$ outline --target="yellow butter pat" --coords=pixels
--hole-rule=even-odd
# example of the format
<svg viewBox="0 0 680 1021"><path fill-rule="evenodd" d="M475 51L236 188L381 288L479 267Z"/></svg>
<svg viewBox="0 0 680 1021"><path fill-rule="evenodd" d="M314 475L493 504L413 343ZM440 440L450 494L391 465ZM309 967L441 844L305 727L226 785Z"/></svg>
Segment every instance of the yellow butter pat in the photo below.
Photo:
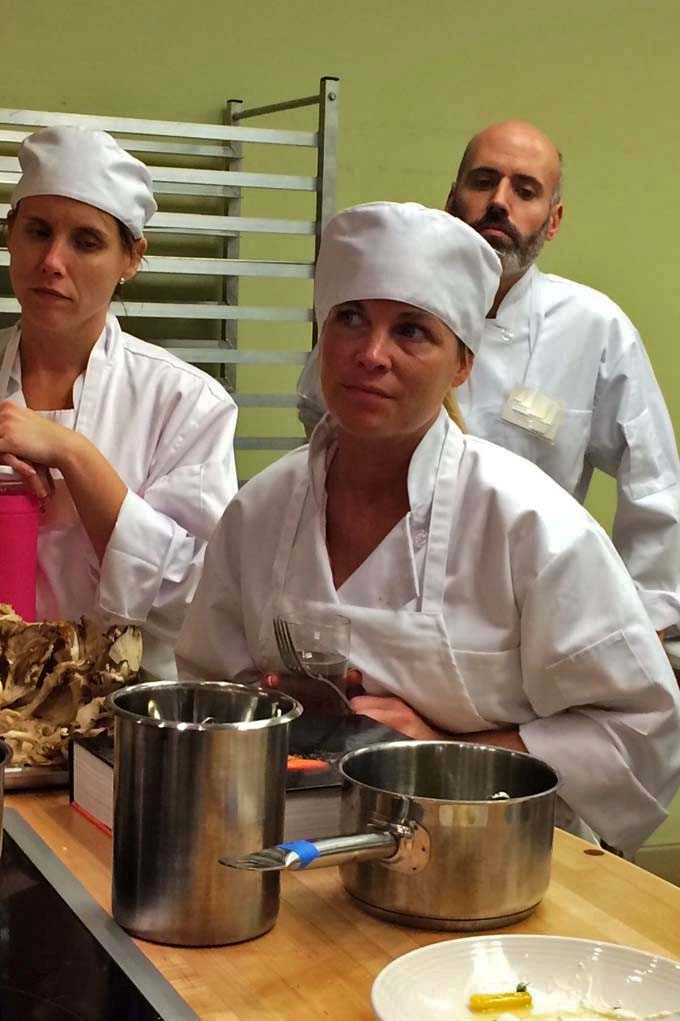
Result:
<svg viewBox="0 0 680 1021"><path fill-rule="evenodd" d="M476 1013L496 1013L508 1010L532 1007L532 997L526 990L489 994L472 994L469 999L469 1009Z"/></svg>

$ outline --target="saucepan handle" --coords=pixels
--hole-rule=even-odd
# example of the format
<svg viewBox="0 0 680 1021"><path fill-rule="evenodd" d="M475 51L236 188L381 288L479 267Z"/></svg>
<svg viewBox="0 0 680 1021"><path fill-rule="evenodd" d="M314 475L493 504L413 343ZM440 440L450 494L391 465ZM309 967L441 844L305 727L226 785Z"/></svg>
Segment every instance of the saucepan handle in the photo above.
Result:
<svg viewBox="0 0 680 1021"><path fill-rule="evenodd" d="M398 833L385 830L340 836L310 841L301 840L284 843L240 857L224 857L219 859L221 864L231 868L262 871L296 870L341 865L352 862L382 859L388 861L398 853L400 838Z"/></svg>

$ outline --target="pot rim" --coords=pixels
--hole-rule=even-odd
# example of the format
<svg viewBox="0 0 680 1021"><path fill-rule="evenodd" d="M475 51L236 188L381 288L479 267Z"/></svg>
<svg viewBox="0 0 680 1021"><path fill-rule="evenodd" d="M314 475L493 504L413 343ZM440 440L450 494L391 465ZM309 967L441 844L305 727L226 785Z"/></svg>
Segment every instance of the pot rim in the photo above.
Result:
<svg viewBox="0 0 680 1021"><path fill-rule="evenodd" d="M344 755L338 764L338 770L346 783L374 792L388 795L410 801L455 805L474 805L501 806L514 805L556 793L562 784L561 776L555 768L544 760L528 753L474 742L465 742L453 740L415 740L406 738L402 741L382 742L365 746L351 751ZM482 748L494 754L503 754L530 760L542 766L553 774L555 781L554 785L539 793L503 799L463 799L437 798L395 791L373 785L349 776L345 770L345 764L352 759L376 750L402 747L415 745L420 746L425 745L432 746L453 745Z"/></svg>
<svg viewBox="0 0 680 1021"><path fill-rule="evenodd" d="M188 680L176 681L152 681L123 686L109 696L109 703L116 717L128 720L138 725L182 732L248 731L259 730L292 722L302 714L303 706L291 696L281 692L272 692L250 685L242 685L227 681ZM287 710L280 715L259 720L204 724L197 722L156 719L148 716L141 715L119 705L117 701L119 695L122 699L127 692L147 692L177 688L205 688L247 693L251 696L255 693L269 701L279 700L288 705Z"/></svg>

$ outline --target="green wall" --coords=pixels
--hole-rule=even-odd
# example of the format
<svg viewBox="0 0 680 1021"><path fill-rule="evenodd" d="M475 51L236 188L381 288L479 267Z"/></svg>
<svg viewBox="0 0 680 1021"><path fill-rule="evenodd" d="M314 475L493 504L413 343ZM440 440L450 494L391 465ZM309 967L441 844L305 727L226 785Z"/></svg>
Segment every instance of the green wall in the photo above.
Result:
<svg viewBox="0 0 680 1021"><path fill-rule="evenodd" d="M509 117L531 119L554 137L566 157L565 218L560 236L546 250L542 266L604 290L625 308L641 331L676 426L680 429L680 369L676 337L680 320L680 291L676 283L680 241L677 225L680 138L675 119L680 83L678 40L680 16L675 0L653 3L576 0L561 5L510 0L473 3L346 0L336 5L307 1L235 4L214 0L95 4L88 0L73 0L57 5L46 0L4 0L2 106L174 119L220 121L224 100L239 95L251 106L313 93L322 74L341 76L342 92L338 205L380 198L415 199L434 206L442 204L460 154L469 136L489 122ZM612 516L613 488L607 480L596 481L589 506L606 525ZM287 120L282 126L309 126L309 113L301 110ZM281 412L285 424L267 423L264 431L294 428L294 415ZM300 215L293 195L290 216Z"/></svg>
<svg viewBox="0 0 680 1021"><path fill-rule="evenodd" d="M414 199L437 206L443 202L458 158L468 137L483 125L509 116L530 119L552 134L566 157L566 214L561 234L546 250L542 266L601 288L622 304L640 328L676 424L680 427L680 367L674 353L680 298L675 279L680 235L673 223L680 144L674 114L680 83L677 55L679 13L673 0L648 4L583 0L552 6L514 0L481 4L348 0L337 6L302 0L276 4L253 0L245 5L203 0L195 4L122 0L114 6L75 0L56 6L46 0L4 0L2 106L175 119L219 121L225 99L237 95L253 105L315 92L320 75L336 74L343 80L338 205L379 198ZM598 480L589 506L607 524L612 512L612 487ZM269 423L255 423L265 433L295 432L295 415L279 411ZM309 111L297 111L283 126L309 126ZM291 216L299 215L299 196L290 195Z"/></svg>

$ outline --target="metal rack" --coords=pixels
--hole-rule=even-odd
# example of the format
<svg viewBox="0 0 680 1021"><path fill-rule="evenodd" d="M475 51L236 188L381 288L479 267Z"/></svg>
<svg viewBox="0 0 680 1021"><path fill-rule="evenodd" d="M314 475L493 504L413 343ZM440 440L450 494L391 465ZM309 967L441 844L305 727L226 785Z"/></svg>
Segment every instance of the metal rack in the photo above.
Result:
<svg viewBox="0 0 680 1021"><path fill-rule="evenodd" d="M16 149L25 136L40 127L70 123L105 130L149 166L159 209L147 227L150 254L122 300L112 302L112 309L130 332L157 343L218 376L243 410L236 442L237 450L271 452L289 449L303 442L302 432L293 417L295 381L313 340L312 279L320 232L335 208L339 103L339 80L324 76L316 95L249 109L239 98L226 102L223 125L147 120L0 108L0 218L7 217L9 195L20 174ZM305 108L317 108L316 130L286 130L241 126L248 119ZM304 197L294 193L306 193L314 206L304 219L251 215L246 207L281 197L280 208L284 215ZM4 272L5 281L0 298L0 322L14 320L19 310ZM294 303L268 304L268 295L278 279L297 289ZM294 160L306 159L314 173L280 173L285 153ZM271 159L276 152L276 173L250 168ZM9 264L8 250L1 248L0 268ZM254 296L241 303L244 284ZM292 242L298 246L292 258L285 246ZM308 281L301 298L296 281ZM245 244L254 250L244 257ZM300 259L300 242L307 248ZM285 413L279 426L275 416Z"/></svg>

